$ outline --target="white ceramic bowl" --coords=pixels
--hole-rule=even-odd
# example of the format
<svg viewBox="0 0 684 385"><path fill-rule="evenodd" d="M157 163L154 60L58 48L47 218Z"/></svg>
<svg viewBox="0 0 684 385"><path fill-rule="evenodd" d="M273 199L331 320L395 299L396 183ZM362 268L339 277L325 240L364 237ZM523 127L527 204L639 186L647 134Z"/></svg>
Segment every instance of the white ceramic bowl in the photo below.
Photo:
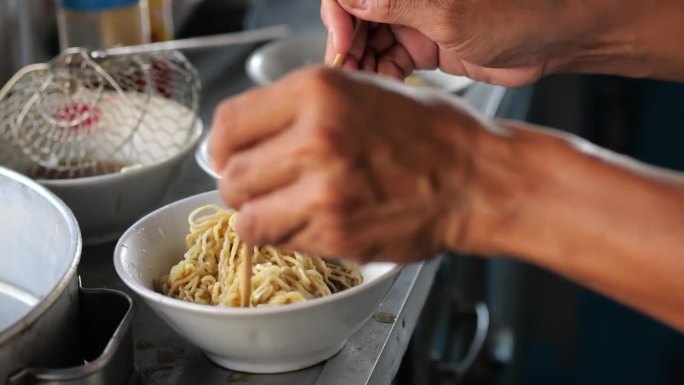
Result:
<svg viewBox="0 0 684 385"><path fill-rule="evenodd" d="M146 105L147 112L138 123L138 127L122 140L118 131L105 129L84 142L77 142L80 150L94 151L97 159L105 159L111 163L127 165L120 172L73 179L43 179L34 173L35 163L10 140L0 139L0 162L21 173L28 175L36 175L36 181L58 195L71 209L78 221L85 244L91 245L115 240L133 223L143 215L160 206L163 196L182 162L194 149L202 134L202 124L193 110L175 101L160 97L128 93L125 98L111 92L103 95L107 108L100 112L104 128L111 124L116 124L129 106L128 102L132 100L134 105ZM104 153L115 144L120 147L110 154ZM67 141L60 150L74 145ZM103 144L99 146L88 147L99 141ZM140 103L135 99L144 99Z"/></svg>
<svg viewBox="0 0 684 385"><path fill-rule="evenodd" d="M143 215L160 206L163 197L183 161L194 149L202 134L202 123L198 119L189 138L178 148L166 150L162 147L154 147L152 151L169 151L162 161L139 167L134 167L118 173L74 179L60 179L54 180L42 179L36 180L60 197L71 209L78 221L83 237L83 243L89 245L98 244L115 240L133 223Z"/></svg>
<svg viewBox="0 0 684 385"><path fill-rule="evenodd" d="M246 61L246 71L251 80L258 85L267 85L273 83L286 74L296 69L312 65L322 64L325 52L327 37L325 31L305 33L274 41L264 45L252 53ZM447 74L439 70L415 71L415 79L425 86L453 93L458 92L473 84L473 80L466 77Z"/></svg>
<svg viewBox="0 0 684 385"><path fill-rule="evenodd" d="M348 339L372 314L382 300L400 269L397 265L390 263L373 263L362 266L364 281L361 285L330 296L295 304L245 309L204 305L185 302L159 294L153 290L153 281L168 273L171 267L181 259L185 251L184 239L188 229L187 217L192 210L204 204L221 204L219 194L215 191L193 196L166 206L144 217L125 232L117 244L114 254L115 269L124 283L137 293L176 331L202 350L210 360L221 366L234 370L256 373L272 373L296 370L320 363L340 351Z"/></svg>

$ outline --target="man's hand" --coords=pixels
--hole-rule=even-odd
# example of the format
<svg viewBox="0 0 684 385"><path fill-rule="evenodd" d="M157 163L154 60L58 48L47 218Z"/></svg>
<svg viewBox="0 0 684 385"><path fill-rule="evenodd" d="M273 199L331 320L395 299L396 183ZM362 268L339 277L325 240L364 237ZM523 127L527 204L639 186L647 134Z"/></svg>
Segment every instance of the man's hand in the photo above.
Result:
<svg viewBox="0 0 684 385"><path fill-rule="evenodd" d="M357 80L349 74L327 69L313 69L296 73L271 87L253 90L223 103L216 112L210 140L210 148L215 169L223 176L218 188L228 205L239 210L237 227L240 238L254 244L270 244L332 257L345 257L364 261L381 259L408 262L428 258L452 246L464 251L481 244L480 235L492 236L487 227L491 220L507 212L506 187L487 176L498 167L487 158L500 139L498 134L487 131L487 125L464 107L426 93L414 98L386 89L404 86L391 80L385 88L368 79ZM505 154L500 147L495 156ZM499 169L497 177L507 174Z"/></svg>
<svg viewBox="0 0 684 385"><path fill-rule="evenodd" d="M526 85L549 73L562 72L594 72L640 76L647 76L665 61L650 63L645 59L673 29L684 14L681 4L668 0L659 0L655 2L606 0L590 1L524 0L518 1L488 0L322 0L321 15L329 33L326 62L331 63L336 53L349 53L347 68L376 72L397 78L404 78L414 70L439 68L446 72L470 77L477 80L509 86ZM365 20L356 37L352 39L355 19ZM663 33L654 35L656 21L662 26ZM663 9L662 15L654 17L656 9ZM667 17L668 11L679 17ZM648 23L650 29L641 28ZM684 70L680 70L680 76L684 77ZM676 55L671 51L670 59Z"/></svg>
<svg viewBox="0 0 684 385"><path fill-rule="evenodd" d="M507 255L542 266L644 311L684 332L684 260L681 252L684 242L678 230L684 227L684 176L655 169L590 145L581 139L513 122L484 122L456 102L425 94L406 95L397 82L375 80L330 69L309 69L292 75L270 87L253 90L224 103L216 112L209 146L215 168L223 177L218 186L225 203L239 210L237 229L240 237L253 244L269 244L331 257L344 257L360 261L387 260L403 263L429 258L443 250L488 255Z"/></svg>

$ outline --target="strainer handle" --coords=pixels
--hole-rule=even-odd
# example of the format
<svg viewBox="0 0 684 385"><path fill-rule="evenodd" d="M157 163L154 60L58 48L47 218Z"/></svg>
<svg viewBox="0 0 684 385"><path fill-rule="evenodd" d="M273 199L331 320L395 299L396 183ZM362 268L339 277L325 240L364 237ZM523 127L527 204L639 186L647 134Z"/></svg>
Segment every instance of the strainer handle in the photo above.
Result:
<svg viewBox="0 0 684 385"><path fill-rule="evenodd" d="M192 38L182 39L130 46L115 47L105 50L92 52L91 56L95 58L116 55L125 55L147 53L176 50L190 50L244 44L256 43L284 37L290 34L290 28L285 25L279 25L260 29L237 32Z"/></svg>
<svg viewBox="0 0 684 385"><path fill-rule="evenodd" d="M4 86L0 90L0 100L4 99L8 93L22 77L31 72L39 71L43 71L49 69L49 65L44 63L39 63L35 64L28 65L22 68L11 77Z"/></svg>

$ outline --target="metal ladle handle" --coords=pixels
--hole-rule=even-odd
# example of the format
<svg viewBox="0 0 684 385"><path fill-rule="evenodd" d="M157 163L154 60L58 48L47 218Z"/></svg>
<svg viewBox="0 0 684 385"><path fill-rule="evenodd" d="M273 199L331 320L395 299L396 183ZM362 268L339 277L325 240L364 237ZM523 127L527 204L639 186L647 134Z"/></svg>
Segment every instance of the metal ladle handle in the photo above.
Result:
<svg viewBox="0 0 684 385"><path fill-rule="evenodd" d="M102 58L108 56L137 54L176 50L192 50L243 44L257 43L287 36L291 32L289 27L285 25L276 26L253 30L192 38L166 41L137 45L116 47L103 50L93 51L90 55L94 58Z"/></svg>

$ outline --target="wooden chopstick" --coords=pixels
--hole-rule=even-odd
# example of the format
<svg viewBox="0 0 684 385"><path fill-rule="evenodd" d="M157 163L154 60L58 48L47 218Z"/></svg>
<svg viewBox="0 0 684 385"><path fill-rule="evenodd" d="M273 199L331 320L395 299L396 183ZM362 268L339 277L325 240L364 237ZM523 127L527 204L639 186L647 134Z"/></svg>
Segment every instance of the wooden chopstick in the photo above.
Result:
<svg viewBox="0 0 684 385"><path fill-rule="evenodd" d="M253 248L246 244L243 244L241 248L241 261L242 265L241 272L241 282L242 286L241 295L241 307L251 307L251 289L252 267L252 258Z"/></svg>
<svg viewBox="0 0 684 385"><path fill-rule="evenodd" d="M332 64L332 68L339 68L343 66L346 62L348 57L349 52L342 53L338 52L335 57ZM352 45L356 38L361 27L364 21L360 19L355 19L355 24L352 39Z"/></svg>
<svg viewBox="0 0 684 385"><path fill-rule="evenodd" d="M346 62L347 58L347 54L337 53L332 64L332 67L335 68L339 68L343 66Z"/></svg>

